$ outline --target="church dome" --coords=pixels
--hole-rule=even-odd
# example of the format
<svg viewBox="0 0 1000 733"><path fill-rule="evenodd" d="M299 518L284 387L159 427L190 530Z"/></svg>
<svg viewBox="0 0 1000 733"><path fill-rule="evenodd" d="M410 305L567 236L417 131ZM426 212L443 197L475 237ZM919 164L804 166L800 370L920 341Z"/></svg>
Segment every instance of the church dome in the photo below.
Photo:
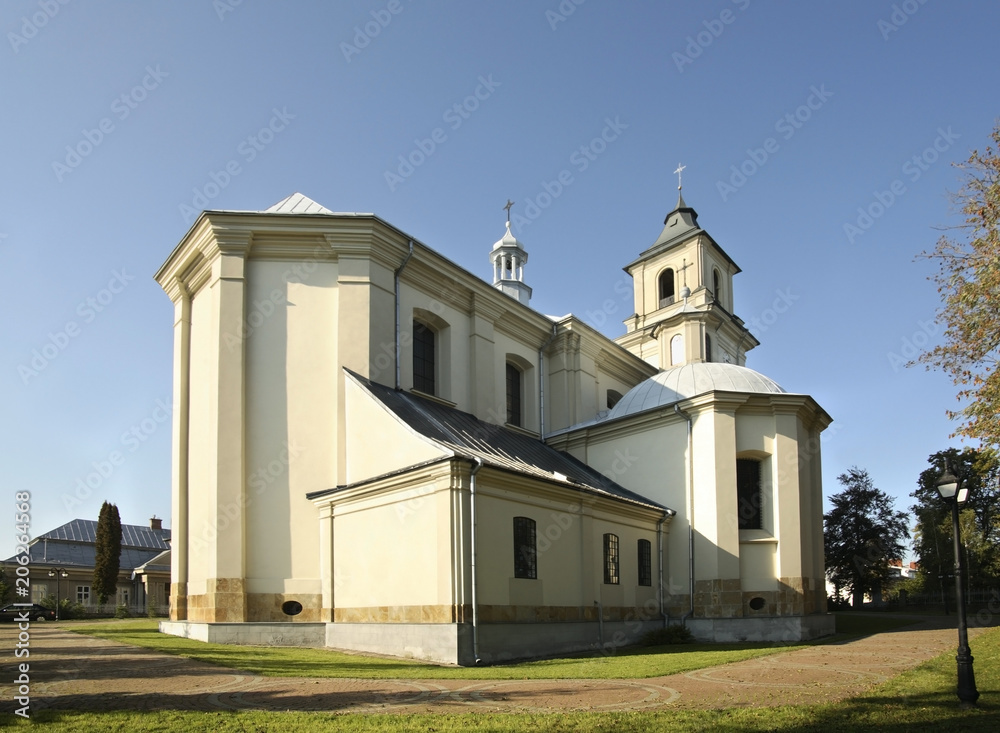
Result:
<svg viewBox="0 0 1000 733"><path fill-rule="evenodd" d="M710 362L706 363L691 363L665 370L647 379L625 394L609 413L606 419L613 419L673 404L679 401L715 390L748 393L778 394L786 391L775 382L752 369L731 364Z"/></svg>
<svg viewBox="0 0 1000 733"><path fill-rule="evenodd" d="M491 252L504 248L514 248L524 250L523 246L512 233L510 229L510 222L507 222L505 235L493 245Z"/></svg>

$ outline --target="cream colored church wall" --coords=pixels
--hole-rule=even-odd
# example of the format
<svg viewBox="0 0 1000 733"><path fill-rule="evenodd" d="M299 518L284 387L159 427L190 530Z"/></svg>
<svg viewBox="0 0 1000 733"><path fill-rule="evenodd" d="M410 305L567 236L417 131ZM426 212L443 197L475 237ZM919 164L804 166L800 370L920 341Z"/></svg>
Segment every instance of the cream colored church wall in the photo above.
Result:
<svg viewBox="0 0 1000 733"><path fill-rule="evenodd" d="M413 431L391 415L351 379L347 377L345 385L347 422L351 427L346 436L348 460L347 469L347 483L351 484L382 475L446 455L445 451L426 440L416 436Z"/></svg>
<svg viewBox="0 0 1000 733"><path fill-rule="evenodd" d="M247 267L247 322L252 329L245 340L246 406L246 532L256 540L246 543L246 575L249 592L284 593L287 579L295 578L299 585L315 585L311 592L319 594L318 533L295 530L315 523L315 508L304 496L306 492L337 485L336 461L331 459L330 447L336 444L336 416L337 342L329 336L338 332L337 284L338 270L336 262L316 262L306 278L291 275L288 262L250 260Z"/></svg>
<svg viewBox="0 0 1000 733"><path fill-rule="evenodd" d="M216 381L218 337L216 292L206 285L194 295L191 307L189 422L188 471L188 516L190 517L188 566L188 595L198 595L206 593L205 579L215 576L211 549L218 531L214 485L212 470L215 458L213 435L217 425L217 420L212 402L212 384Z"/></svg>
<svg viewBox="0 0 1000 733"><path fill-rule="evenodd" d="M494 364L493 406L489 409L493 412L482 419L501 424L506 423L506 365L508 360L522 371L521 427L537 432L539 427L537 367L538 363L538 350L530 345L516 339L505 333L495 331L493 360Z"/></svg>
<svg viewBox="0 0 1000 733"><path fill-rule="evenodd" d="M452 586L451 538L452 532L450 497L446 479L433 482L381 491L375 494L340 503L335 506L333 536L335 620L349 622L451 622Z"/></svg>

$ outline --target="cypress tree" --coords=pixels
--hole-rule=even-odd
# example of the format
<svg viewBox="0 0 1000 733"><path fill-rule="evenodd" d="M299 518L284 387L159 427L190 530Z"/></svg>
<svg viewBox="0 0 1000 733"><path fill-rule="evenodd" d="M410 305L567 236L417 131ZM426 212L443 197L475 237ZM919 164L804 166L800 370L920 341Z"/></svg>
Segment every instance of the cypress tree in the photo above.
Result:
<svg viewBox="0 0 1000 733"><path fill-rule="evenodd" d="M93 584L94 592L100 604L105 604L109 598L116 595L118 574L119 576L122 532L119 512L116 506L105 501L101 507L96 532L96 553Z"/></svg>

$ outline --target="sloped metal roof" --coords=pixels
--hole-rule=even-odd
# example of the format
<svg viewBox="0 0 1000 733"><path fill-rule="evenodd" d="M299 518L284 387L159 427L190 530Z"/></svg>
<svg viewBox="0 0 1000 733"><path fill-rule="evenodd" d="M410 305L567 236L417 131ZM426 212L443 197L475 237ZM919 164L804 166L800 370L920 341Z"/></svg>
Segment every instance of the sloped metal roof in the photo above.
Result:
<svg viewBox="0 0 1000 733"><path fill-rule="evenodd" d="M302 194L296 192L265 210L265 213L317 214L332 214L335 213Z"/></svg>
<svg viewBox="0 0 1000 733"><path fill-rule="evenodd" d="M617 500L671 512L667 507L629 490L567 453L554 449L540 440L506 428L480 420L473 415L422 397L372 382L352 372L344 370L384 407L417 433L464 457L480 459L487 465L563 484L566 488L600 495ZM312 498L350 487L342 486L333 490L313 493L308 496Z"/></svg>
<svg viewBox="0 0 1000 733"><path fill-rule="evenodd" d="M122 524L122 547L161 550L169 549L166 540L170 538L170 529L155 530L146 526ZM35 539L65 540L73 542L96 543L97 520L76 519L39 536Z"/></svg>

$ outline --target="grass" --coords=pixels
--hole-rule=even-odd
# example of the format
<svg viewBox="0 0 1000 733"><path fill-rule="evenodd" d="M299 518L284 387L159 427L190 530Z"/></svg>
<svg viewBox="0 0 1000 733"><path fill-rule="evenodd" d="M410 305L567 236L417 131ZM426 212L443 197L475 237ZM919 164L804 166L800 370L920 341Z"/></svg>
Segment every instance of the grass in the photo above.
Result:
<svg viewBox="0 0 1000 733"><path fill-rule="evenodd" d="M222 733L342 731L354 733L450 732L509 733L556 731L563 733L587 733L627 731L631 733L718 731L722 733L810 733L857 733L864 730L897 733L946 731L950 733L994 733L1000 729L1000 629L993 629L975 638L974 647L978 688L982 695L977 709L960 710L954 692L956 677L954 651L947 652L872 689L869 693L837 703L811 706L789 706L774 708L737 708L721 710L689 710L669 709L659 712L524 714L461 714L405 715L246 712L234 713L195 713L170 710L140 713L67 713L46 710L32 717L34 723L44 723L47 730L86 733L94 730L117 731L208 731ZM30 725L27 721L17 721L12 728Z"/></svg>
<svg viewBox="0 0 1000 733"><path fill-rule="evenodd" d="M266 676L386 679L494 679L509 680L532 679L613 679L658 677L793 650L800 646L761 644L708 645L697 644L650 647L627 647L607 655L591 654L477 668L445 666L401 659L351 654L325 649L226 645L206 643L159 633L155 621L126 621L73 628L72 631Z"/></svg>

